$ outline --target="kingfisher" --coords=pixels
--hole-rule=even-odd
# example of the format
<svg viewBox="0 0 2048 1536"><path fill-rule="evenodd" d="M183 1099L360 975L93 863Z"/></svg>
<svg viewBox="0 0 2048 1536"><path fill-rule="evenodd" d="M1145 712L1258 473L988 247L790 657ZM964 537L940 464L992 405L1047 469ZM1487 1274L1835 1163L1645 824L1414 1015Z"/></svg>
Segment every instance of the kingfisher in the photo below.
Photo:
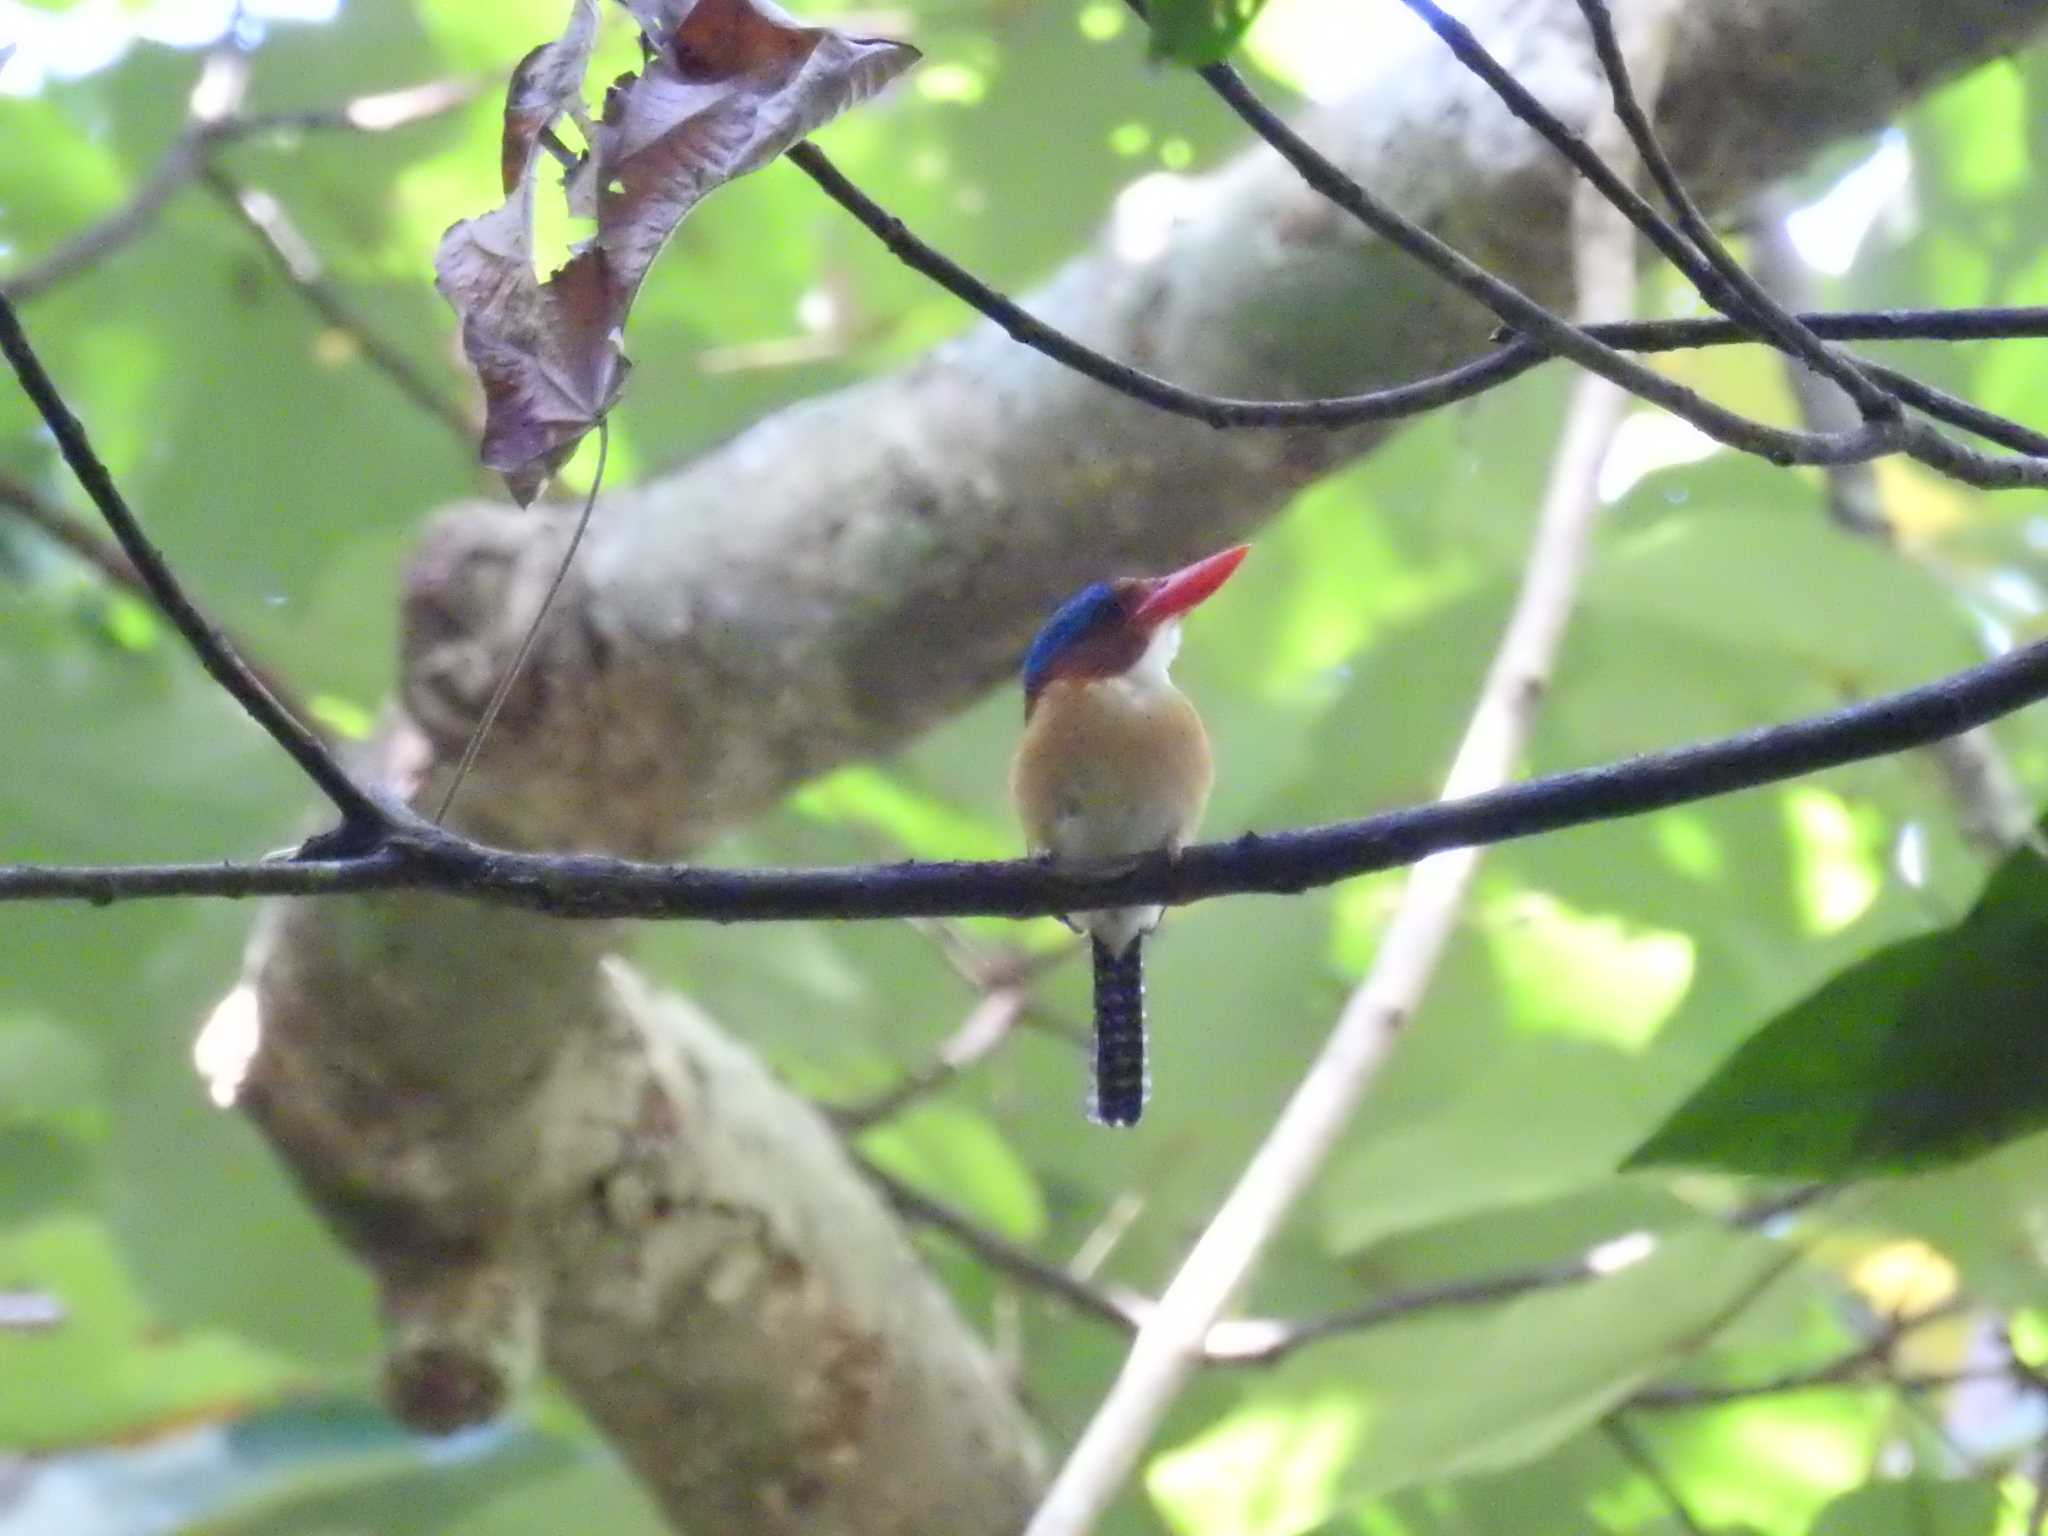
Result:
<svg viewBox="0 0 2048 1536"><path fill-rule="evenodd" d="M1218 590L1244 559L1250 547L1236 545L1159 578L1125 578L1091 584L1064 603L1035 637L1024 663L1025 729L1012 765L1011 790L1030 848L1063 863L1096 865L1186 845L1200 819L1214 781L1212 753L1198 712L1169 679L1184 615ZM1066 921L1090 936L1094 978L1095 1073L1090 1113L1105 1126L1127 1126L1139 1121L1150 1087L1145 1057L1142 943L1161 918L1162 907L1154 905L1072 913Z"/></svg>

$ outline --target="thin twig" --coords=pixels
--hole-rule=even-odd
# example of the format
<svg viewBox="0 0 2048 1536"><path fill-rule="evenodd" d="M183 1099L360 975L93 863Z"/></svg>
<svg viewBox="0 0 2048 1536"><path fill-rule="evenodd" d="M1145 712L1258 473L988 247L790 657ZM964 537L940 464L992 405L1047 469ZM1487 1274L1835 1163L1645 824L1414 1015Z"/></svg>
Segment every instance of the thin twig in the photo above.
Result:
<svg viewBox="0 0 2048 1536"><path fill-rule="evenodd" d="M0 280L0 296L20 306L31 303L62 282L85 271L147 232L174 196L194 179L220 147L249 139L309 131L384 132L440 114L468 100L474 92L466 82L445 81L357 98L338 107L249 116L229 115L191 120L126 204L32 264Z"/></svg>
<svg viewBox="0 0 2048 1536"><path fill-rule="evenodd" d="M2035 456L2048 455L2048 435L1941 390L1902 372L1859 357L1858 361L1864 372L1898 396L1900 400L1931 416L2023 454ZM1811 328L1812 316L1802 314L1799 318ZM1830 334L1823 329L1815 334Z"/></svg>
<svg viewBox="0 0 2048 1536"><path fill-rule="evenodd" d="M1578 0L1593 37L1596 55L1609 81L1614 107L1643 165L1676 216L1680 228L1735 297L1739 317L1748 316L1779 347L1837 385L1850 397L1865 420L1897 418L1901 403L1865 373L1853 359L1826 345L1769 295L1729 253L1682 184L1636 94L1605 0Z"/></svg>
<svg viewBox="0 0 2048 1536"><path fill-rule="evenodd" d="M855 1161L903 1216L951 1235L991 1266L1065 1302L1080 1311L1126 1331L1136 1329L1141 1311L1124 1296L1076 1277L1063 1268L990 1231L946 1205L927 1196L862 1157Z"/></svg>
<svg viewBox="0 0 2048 1536"><path fill-rule="evenodd" d="M428 889L576 919L696 919L723 922L959 916L1037 917L1110 905L1178 904L1241 893L1291 894L1406 864L1445 850L1491 844L1682 805L1927 745L2048 697L2048 642L2040 642L1926 685L1785 724L1349 821L1190 847L1174 858L1150 857L1102 874L1037 860L921 862L778 870L652 864L596 856L528 854L490 848L445 832L390 834L370 851L340 858L323 842L301 850L292 861L103 866L0 865L0 899L114 900L192 896L244 897Z"/></svg>
<svg viewBox="0 0 2048 1536"><path fill-rule="evenodd" d="M0 296L20 305L30 303L72 276L96 264L144 234L175 195L192 179L204 155L204 141L190 132L173 143L129 200L119 209L36 262L0 280Z"/></svg>
<svg viewBox="0 0 2048 1536"><path fill-rule="evenodd" d="M1138 1333L1123 1367L1027 1525L1025 1536L1085 1536L1119 1492L1164 1416L1202 1362L1208 1338L1325 1162L1427 992L1462 910L1479 855L1465 849L1424 860L1412 871L1364 981L1346 1004L1327 1042ZM1580 379L1565 419L1519 594L1446 782L1446 798L1498 786L1508 778L1527 738L1576 599L1599 510L1598 469L1628 404L1619 380ZM1625 314L1635 289L1632 239L1627 222L1587 188L1574 204L1574 269L1582 317L1596 320Z"/></svg>
<svg viewBox="0 0 2048 1536"><path fill-rule="evenodd" d="M1617 1249L1635 1249L1642 1234L1629 1233L1593 1245L1578 1255L1518 1270L1392 1291L1324 1316L1289 1322L1227 1319L1218 1322L1208 1336L1205 1353L1211 1363L1269 1365L1326 1338L1363 1332L1432 1310L1493 1305L1538 1292L1594 1281L1617 1272ZM1760 1230L1829 1196L1834 1190L1826 1184L1809 1184L1767 1197L1728 1215L1726 1224L1737 1230ZM1644 1257L1654 1249L1641 1245Z"/></svg>
<svg viewBox="0 0 2048 1536"><path fill-rule="evenodd" d="M1030 997L1027 990L1020 987L1000 987L987 992L939 1048L932 1061L876 1095L859 1102L828 1107L826 1113L843 1132L855 1133L892 1117L950 1083L966 1069L987 1057L1007 1040L1024 1015Z"/></svg>
<svg viewBox="0 0 2048 1536"><path fill-rule="evenodd" d="M1205 1363L1236 1368L1268 1367L1330 1338L1354 1336L1433 1312L1487 1307L1543 1291L1590 1282L1613 1270L1586 1255L1530 1268L1391 1291L1364 1304L1324 1316L1302 1319L1239 1317L1218 1319L1205 1336L1202 1352ZM1074 1267L1061 1266L995 1233L962 1212L912 1188L863 1159L862 1166L906 1219L944 1231L993 1269L1125 1333L1134 1333L1159 1304L1151 1297L1093 1282L1078 1260Z"/></svg>
<svg viewBox="0 0 2048 1536"><path fill-rule="evenodd" d="M1953 1370L1878 1376L1837 1375L1825 1370L1791 1374L1750 1384L1694 1386L1676 1385L1644 1388L1629 1399L1630 1407L1647 1411L1676 1411L1716 1407L1768 1397L1822 1390L1922 1393L1946 1390L1984 1382L2009 1380L2009 1374L2003 1367L1970 1367Z"/></svg>
<svg viewBox="0 0 2048 1536"><path fill-rule="evenodd" d="M23 389L51 431L66 462L102 515L154 601L187 641L207 671L289 755L340 811L345 829L355 834L382 833L394 827L394 814L357 785L319 737L286 708L189 597L139 523L37 357L8 299L0 296L0 345Z"/></svg>
<svg viewBox="0 0 2048 1536"><path fill-rule="evenodd" d="M1353 396L1303 401L1264 401L1212 396L1189 390L1095 351L1051 327L914 236L902 222L854 185L815 145L805 141L788 150L786 157L876 236L901 261L955 295L1002 328L1012 338L1076 372L1156 408L1221 427L1347 426L1423 413L1476 394L1529 370L1545 359L1536 348L1504 348L1422 381Z"/></svg>
<svg viewBox="0 0 2048 1536"><path fill-rule="evenodd" d="M33 264L0 279L0 298L24 306L142 237L185 185L196 177L222 145L292 133L383 133L440 115L470 99L476 91L460 79L433 81L294 113L197 117L183 128L131 199Z"/></svg>
<svg viewBox="0 0 2048 1536"><path fill-rule="evenodd" d="M281 204L272 195L239 182L210 162L200 169L200 180L256 239L273 266L303 301L331 327L348 335L367 360L421 411L441 423L468 448L474 445L479 426L455 400L436 386L416 363L356 314L326 275L306 240L291 223Z"/></svg>
<svg viewBox="0 0 2048 1536"><path fill-rule="evenodd" d="M609 422L606 416L598 417L598 452L591 483L566 549L510 664L506 667L469 738L432 820L443 823L536 642L542 627L565 580L590 523L603 482L609 447Z"/></svg>
<svg viewBox="0 0 2048 1536"><path fill-rule="evenodd" d="M1685 420L1712 439L1780 465L1854 462L1901 451L1954 479L1982 489L2048 488L2048 457L2003 457L1977 453L1947 438L1926 423L1896 415L1868 420L1845 434L1820 434L1769 427L1725 408L1631 360L1584 328L1565 321L1380 201L1310 145L1256 96L1228 64L1199 69L1199 76L1315 190L1454 287L1488 308L1515 332ZM1142 0L1126 0L1142 14Z"/></svg>
<svg viewBox="0 0 2048 1536"><path fill-rule="evenodd" d="M116 544L96 533L91 526L54 504L27 485L7 475L0 475L0 504L99 573L110 584L147 600L149 593L138 572Z"/></svg>
<svg viewBox="0 0 2048 1536"><path fill-rule="evenodd" d="M1391 1291L1362 1304L1318 1317L1282 1323L1248 1319L1219 1319L1208 1332L1203 1357L1211 1363L1238 1365L1271 1365L1324 1340L1366 1332L1427 1312L1494 1305L1539 1292L1587 1283L1610 1271L1584 1256L1514 1271Z"/></svg>
<svg viewBox="0 0 2048 1536"><path fill-rule="evenodd" d="M2009 1365L1992 1372L1962 1372L1910 1377L1887 1374L1902 1340L1920 1328L1955 1316L1964 1303L1954 1298L1923 1309L1885 1319L1865 1342L1822 1364L1751 1383L1727 1384L1663 1384L1644 1387L1630 1396L1629 1407L1660 1410L1717 1406L1750 1399L1833 1387L1887 1388L1912 1383L1911 1390L1930 1390L1988 1376L2009 1376Z"/></svg>

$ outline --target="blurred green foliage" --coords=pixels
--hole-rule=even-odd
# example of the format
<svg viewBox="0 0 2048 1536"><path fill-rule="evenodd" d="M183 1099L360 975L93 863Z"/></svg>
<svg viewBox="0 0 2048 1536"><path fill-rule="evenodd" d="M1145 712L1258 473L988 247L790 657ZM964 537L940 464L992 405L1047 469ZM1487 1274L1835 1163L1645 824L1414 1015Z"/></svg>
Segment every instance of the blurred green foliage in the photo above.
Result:
<svg viewBox="0 0 2048 1536"><path fill-rule="evenodd" d="M1916 756L1496 850L1428 1005L1247 1305L1291 1317L1613 1248L1605 1277L1412 1319L1301 1350L1281 1366L1211 1371L1177 1412L1117 1531L1454 1533L1678 1530L1673 1494L1708 1528L1775 1533L2020 1530L2038 1397L1813 1391L1627 1416L1664 1486L1605 1427L1644 1384L1761 1382L1856 1350L1884 1311L1966 1300L1971 1310L1909 1336L1900 1369L1936 1373L1979 1363L2001 1317L2048 1308L2048 1136L1846 1194L1755 1232L1724 1224L1744 1195L1728 1176L1616 1169L1705 1083L1827 1000L1826 1028L1741 1090L1712 1128L1724 1165L1850 1173L1864 1165L1765 1156L1881 1110L1866 1064L1902 997L1885 956L1915 955L1914 982L1962 970L2004 990L1999 1039L2023 1036L2040 994L2031 854L1989 900L2016 924L1986 948L1963 917L1987 874L1933 765ZM573 1414L543 1394L516 1433L436 1456L371 1425L376 1328L366 1285L245 1125L209 1104L190 1047L233 972L247 912L198 904L8 910L0 930L0 1293L58 1307L56 1326L0 1326L0 1450L63 1454L0 1494L0 1533L33 1531L60 1473L98 1491L104 1531L491 1533L656 1529L644 1500ZM26 319L136 505L197 594L333 720L362 723L390 685L398 565L425 513L482 487L470 453L301 303L217 202L187 188L145 236L36 300ZM1653 470L1620 493L1526 768L1544 772L1800 714L1947 671L2039 626L2044 558L2038 497L1981 498L1889 464L1879 474L1905 553L1859 545L1827 525L1818 479L1724 456ZM1214 833L1341 817L1433 794L1507 609L1561 403L1554 371L1427 422L1302 495L1190 637L1181 670L1221 745ZM1382 876L1300 898L1213 902L1173 916L1153 965L1158 1093L1140 1132L1110 1138L1080 1123L1080 970L1051 971L1031 1019L1001 1051L861 1143L889 1171L1058 1261L1086 1248L1110 1280L1155 1288L1264 1130L1371 957L1399 881ZM903 88L825 135L834 158L922 233L998 283L1021 291L1085 241L1133 176L1215 164L1236 139L1185 72L1145 69L1142 31L1110 0L913 5L862 25L908 33L928 57ZM307 803L302 784L147 618L31 534L0 519L0 857L68 861L252 855L290 840ZM966 318L779 166L721 192L684 227L642 296L628 343L638 366L615 429L614 475L653 476L774 407L903 362ZM905 924L651 930L638 954L819 1098L856 1103L921 1068L976 1002L939 945ZM489 87L466 109L392 134L236 144L227 167L278 196L355 310L451 397L465 390L429 261L445 225L496 201L496 97ZM2004 60L1938 94L1902 125L1913 179L1826 298L1842 306L2048 303L2048 208L2032 191L2048 134L2042 61ZM19 269L125 204L175 137L199 57L141 44L108 67L0 103L0 246ZM734 861L992 855L1015 847L1001 789L1016 700L995 697L891 761L846 767L714 851ZM273 25L254 58L253 110L291 110L450 75L493 82L562 20L558 0L355 0L328 26ZM1033 1408L1056 1437L1074 1431L1116 1368L1122 1341L933 1237L932 1260L970 1317L1014 1339ZM2034 421L2048 416L2048 352L2037 345L1908 346L1889 354L1937 384ZM1312 0L1278 0L1249 41L1259 63L1301 83L1372 29ZM1724 350L1673 360L1691 382L1784 420L1789 398L1768 359ZM0 395L0 472L79 506L24 403ZM143 1450L185 1434L211 1446L209 1465L123 1524ZM1943 1063L1966 988L1928 993L1912 1074ZM1995 733L2032 792L2048 784L2048 732L2024 715ZM970 942L1058 949L1060 928L967 923ZM1684 306L1660 278L1645 306Z"/></svg>

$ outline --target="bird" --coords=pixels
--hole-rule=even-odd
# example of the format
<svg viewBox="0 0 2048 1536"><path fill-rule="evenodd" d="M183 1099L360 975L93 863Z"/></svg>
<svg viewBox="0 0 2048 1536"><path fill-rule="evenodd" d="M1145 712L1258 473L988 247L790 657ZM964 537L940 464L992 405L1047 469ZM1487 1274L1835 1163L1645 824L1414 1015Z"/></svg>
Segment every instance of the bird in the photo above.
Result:
<svg viewBox="0 0 2048 1536"><path fill-rule="evenodd" d="M1146 853L1180 851L1196 829L1215 781L1212 753L1200 715L1169 678L1184 615L1216 592L1250 552L1239 544L1160 577L1129 577L1093 583L1067 600L1041 629L1026 654L1023 671L1025 726L1011 768L1011 793L1031 851L1061 863L1117 871ZM1093 960L1095 1071L1089 1110L1096 1122L1116 1128L1137 1124L1149 1094L1144 1022L1143 941L1161 919L1160 905L1069 913L1067 923L1089 936Z"/></svg>

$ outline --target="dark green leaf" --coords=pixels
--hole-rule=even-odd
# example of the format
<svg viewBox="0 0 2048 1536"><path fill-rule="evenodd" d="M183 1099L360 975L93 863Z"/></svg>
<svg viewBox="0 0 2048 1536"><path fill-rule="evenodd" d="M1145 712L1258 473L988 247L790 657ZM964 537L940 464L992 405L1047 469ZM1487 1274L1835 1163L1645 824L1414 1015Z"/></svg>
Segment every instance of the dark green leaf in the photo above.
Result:
<svg viewBox="0 0 2048 1536"><path fill-rule="evenodd" d="M1934 1167L1973 1155L2048 1125L2048 1033L2039 1026L2048 988L2048 862L2026 848L2009 857L1960 924L1885 947L1840 974L1757 1032L1628 1159L1628 1163L1709 1165L1752 1173L1831 1178Z"/></svg>

